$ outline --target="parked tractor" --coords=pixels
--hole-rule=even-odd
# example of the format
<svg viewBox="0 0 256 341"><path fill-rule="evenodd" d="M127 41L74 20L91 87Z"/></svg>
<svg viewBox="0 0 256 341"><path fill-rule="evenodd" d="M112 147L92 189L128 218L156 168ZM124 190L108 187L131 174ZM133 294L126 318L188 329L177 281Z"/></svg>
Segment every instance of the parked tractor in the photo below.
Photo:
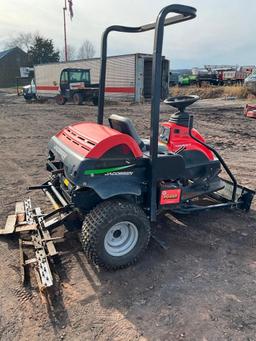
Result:
<svg viewBox="0 0 256 341"><path fill-rule="evenodd" d="M197 84L197 77L195 75L191 75L185 74L184 75L180 75L178 78L178 85L181 86L188 86Z"/></svg>
<svg viewBox="0 0 256 341"><path fill-rule="evenodd" d="M89 69L67 68L63 69L60 76L59 95L57 95L56 100L57 104L64 105L67 101L71 101L77 105L81 105L85 101L92 101L94 105L98 105L98 84L91 84L90 71Z"/></svg>

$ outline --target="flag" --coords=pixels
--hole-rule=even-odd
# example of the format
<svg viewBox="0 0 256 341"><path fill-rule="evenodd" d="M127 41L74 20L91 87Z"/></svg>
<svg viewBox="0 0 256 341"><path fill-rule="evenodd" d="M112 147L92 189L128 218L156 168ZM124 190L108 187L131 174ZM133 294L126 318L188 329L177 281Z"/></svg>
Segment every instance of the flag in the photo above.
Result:
<svg viewBox="0 0 256 341"><path fill-rule="evenodd" d="M68 0L69 8L69 10L71 21L74 15L73 10L73 0Z"/></svg>

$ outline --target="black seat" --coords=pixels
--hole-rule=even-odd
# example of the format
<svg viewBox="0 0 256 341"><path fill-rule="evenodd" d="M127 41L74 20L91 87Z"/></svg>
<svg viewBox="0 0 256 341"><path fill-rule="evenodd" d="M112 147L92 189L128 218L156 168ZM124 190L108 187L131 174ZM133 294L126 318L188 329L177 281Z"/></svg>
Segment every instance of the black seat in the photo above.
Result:
<svg viewBox="0 0 256 341"><path fill-rule="evenodd" d="M113 114L109 117L109 121L110 127L120 132L128 135L132 137L137 143L142 150L144 146L144 145L143 141L142 141L137 132L133 124L129 118L114 114Z"/></svg>
<svg viewBox="0 0 256 341"><path fill-rule="evenodd" d="M142 140L138 134L132 122L129 118L114 114L113 114L109 117L109 121L110 127L120 132L128 135L132 137L137 143L142 151L145 152L149 151L150 146L150 142L147 138ZM162 144L158 144L158 153L161 154L169 154L166 146Z"/></svg>

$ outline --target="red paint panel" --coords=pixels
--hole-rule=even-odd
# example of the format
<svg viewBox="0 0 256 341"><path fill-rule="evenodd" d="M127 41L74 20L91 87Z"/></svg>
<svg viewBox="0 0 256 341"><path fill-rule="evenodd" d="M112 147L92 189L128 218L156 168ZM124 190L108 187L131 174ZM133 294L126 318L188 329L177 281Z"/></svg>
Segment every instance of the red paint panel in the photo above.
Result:
<svg viewBox="0 0 256 341"><path fill-rule="evenodd" d="M105 92L110 93L129 93L134 94L135 92L135 87L106 87L105 90Z"/></svg>
<svg viewBox="0 0 256 341"><path fill-rule="evenodd" d="M105 90L106 93L127 93L134 94L136 89L134 88L136 87L106 87ZM35 88L38 90L53 91L58 91L59 89L59 87L57 86L39 85ZM73 87L76 87L76 86L73 85ZM79 86L81 85L77 86L77 87L81 87Z"/></svg>
<svg viewBox="0 0 256 341"><path fill-rule="evenodd" d="M60 131L56 136L59 139L66 145L70 148L77 152L81 155L87 158L99 158L103 156L107 151L117 146L122 144L128 147L137 159L138 158L142 157L142 152L136 142L133 138L126 134L121 133L109 127L103 125L99 125L95 123L81 122L67 127Z"/></svg>
<svg viewBox="0 0 256 341"><path fill-rule="evenodd" d="M166 189L161 191L160 204L162 205L173 204L177 204L180 202L181 194L181 189Z"/></svg>
<svg viewBox="0 0 256 341"><path fill-rule="evenodd" d="M41 85L35 87L37 88L35 89L40 90L53 91L57 91L59 90L59 86L47 86L43 85L39 86Z"/></svg>
<svg viewBox="0 0 256 341"><path fill-rule="evenodd" d="M167 147L170 152L176 152L179 148L183 146L186 147L186 150L195 150L203 152L207 157L210 160L214 160L214 156L212 152L207 148L196 141L190 137L189 132L189 128L170 122L162 122L161 125L170 129L170 135L168 143L167 142ZM205 142L205 141L203 137L197 130L193 128L192 131L193 135L197 138L203 142Z"/></svg>

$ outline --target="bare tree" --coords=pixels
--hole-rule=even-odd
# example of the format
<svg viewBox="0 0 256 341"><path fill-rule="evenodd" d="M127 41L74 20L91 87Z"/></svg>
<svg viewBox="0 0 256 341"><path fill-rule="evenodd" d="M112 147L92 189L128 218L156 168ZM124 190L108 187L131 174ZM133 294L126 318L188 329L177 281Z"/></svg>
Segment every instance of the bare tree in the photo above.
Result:
<svg viewBox="0 0 256 341"><path fill-rule="evenodd" d="M80 59L86 59L94 57L95 53L95 49L93 45L89 40L85 40L80 47L78 51L77 58Z"/></svg>
<svg viewBox="0 0 256 341"><path fill-rule="evenodd" d="M29 52L28 51L33 44L35 39L35 36L39 34L37 33L33 33L35 34L29 33L19 33L16 37L12 38L6 43L5 48L9 49L11 48L18 47L25 51L25 52Z"/></svg>
<svg viewBox="0 0 256 341"><path fill-rule="evenodd" d="M76 48L72 45L67 45L67 57L68 61L75 60L76 54ZM63 47L63 48L60 52L60 59L61 61L65 61L65 47Z"/></svg>

